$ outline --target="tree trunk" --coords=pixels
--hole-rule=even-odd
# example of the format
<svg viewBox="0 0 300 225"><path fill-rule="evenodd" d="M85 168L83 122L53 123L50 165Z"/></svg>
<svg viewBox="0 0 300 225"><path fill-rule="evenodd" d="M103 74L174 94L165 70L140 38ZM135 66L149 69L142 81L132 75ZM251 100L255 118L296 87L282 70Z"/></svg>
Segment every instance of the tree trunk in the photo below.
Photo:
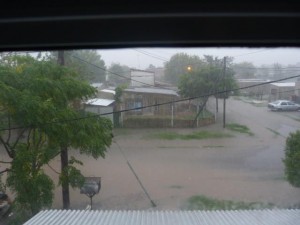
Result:
<svg viewBox="0 0 300 225"><path fill-rule="evenodd" d="M70 205L69 189L69 185L68 178L67 176L67 182L62 182L62 191L63 205L63 209L69 209ZM68 150L67 146L61 146L61 172L63 172L68 166ZM64 57L64 52L63 50L59 50L58 53L57 63L62 66L64 66L65 62ZM68 174L65 175L68 176Z"/></svg>
<svg viewBox="0 0 300 225"><path fill-rule="evenodd" d="M68 179L67 177L67 182L62 182L62 193L63 205L63 209L69 209L70 205L69 188L69 184ZM64 146L62 146L61 149L61 171L65 171L65 170L68 166L68 148Z"/></svg>

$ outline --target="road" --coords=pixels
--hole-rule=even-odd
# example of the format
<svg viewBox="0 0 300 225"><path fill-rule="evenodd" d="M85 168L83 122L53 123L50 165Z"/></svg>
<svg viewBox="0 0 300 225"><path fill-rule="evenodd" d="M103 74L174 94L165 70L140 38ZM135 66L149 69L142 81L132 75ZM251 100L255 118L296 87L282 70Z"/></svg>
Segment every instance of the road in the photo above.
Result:
<svg viewBox="0 0 300 225"><path fill-rule="evenodd" d="M232 99L227 101L227 123L237 123L247 125L254 134L253 136L233 132L222 128L222 110L218 114L216 124L210 126L194 129L120 129L116 131L114 143L108 151L105 159L94 160L87 156L81 156L75 150L71 153L79 158L85 165L79 169L87 176L100 176L102 180L102 186L99 194L94 197L94 209L147 210L155 209L160 210L169 210L184 209L188 198L195 195L203 195L220 199L251 202L255 201L275 204L279 207L288 207L300 203L300 188L293 188L284 178L284 169L282 161L286 136L290 133L300 128L300 123L298 119L300 112L286 112L280 113L268 111L265 107L257 107L241 101ZM163 140L147 138L150 133L173 131L179 133L189 133L200 130L210 130L234 134L233 138L227 138L196 140ZM78 189L71 190L71 203L73 209L84 209L89 203L89 199L85 196L80 194ZM60 189L56 188L53 208L61 208L61 198ZM150 201L128 165L128 162L133 169L147 193L157 206L153 208ZM45 167L46 172L57 181L58 175L49 168ZM53 168L59 169L60 162L58 157L50 163Z"/></svg>

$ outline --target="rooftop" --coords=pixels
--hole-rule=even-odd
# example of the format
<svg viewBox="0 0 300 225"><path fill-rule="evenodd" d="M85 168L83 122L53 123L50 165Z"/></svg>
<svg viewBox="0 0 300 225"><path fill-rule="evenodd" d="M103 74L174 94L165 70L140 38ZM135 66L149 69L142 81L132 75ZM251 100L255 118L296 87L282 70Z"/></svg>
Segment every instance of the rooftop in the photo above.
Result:
<svg viewBox="0 0 300 225"><path fill-rule="evenodd" d="M280 87L295 87L295 82L285 82L287 83L280 82L282 83L277 82L279 83L270 83L273 85Z"/></svg>
<svg viewBox="0 0 300 225"><path fill-rule="evenodd" d="M138 87L131 87L133 88L128 88L123 91L129 92L142 93L147 93L160 94L173 95L178 96L177 92L173 90L160 88L154 88Z"/></svg>
<svg viewBox="0 0 300 225"><path fill-rule="evenodd" d="M300 209L291 210L283 209L285 210L276 209L272 210L244 210L222 211L101 211L67 210L48 210L40 212L23 225L58 225L56 224L65 225L65 224L72 225L123 225L127 224L134 225L242 225L292 225L299 224L300 218Z"/></svg>
<svg viewBox="0 0 300 225"><path fill-rule="evenodd" d="M114 101L114 100L107 99L95 98L93 99L91 99L85 102L85 104L89 105L100 106L107 106L111 105Z"/></svg>
<svg viewBox="0 0 300 225"><path fill-rule="evenodd" d="M103 92L110 93L115 95L115 91L113 90L107 89L103 89L98 92Z"/></svg>

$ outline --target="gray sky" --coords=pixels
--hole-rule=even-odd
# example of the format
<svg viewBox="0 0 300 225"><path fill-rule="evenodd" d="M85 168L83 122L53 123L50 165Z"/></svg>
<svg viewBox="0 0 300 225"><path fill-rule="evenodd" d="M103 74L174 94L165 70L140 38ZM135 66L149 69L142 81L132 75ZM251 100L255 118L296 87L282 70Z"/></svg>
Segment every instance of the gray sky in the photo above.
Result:
<svg viewBox="0 0 300 225"><path fill-rule="evenodd" d="M132 67L140 69L144 69L150 65L148 64L152 64L158 67L162 67L164 62L170 59L171 56L176 53L183 52L192 55L197 55L201 57L204 55L211 55L220 57L229 56L233 56L236 63L246 61L254 63L254 65L259 66L263 64L270 64L279 63L285 65L291 64L295 64L300 61L300 48L231 48L132 48L128 49L104 50L98 50L105 62L108 67L112 63L118 63L126 65Z"/></svg>

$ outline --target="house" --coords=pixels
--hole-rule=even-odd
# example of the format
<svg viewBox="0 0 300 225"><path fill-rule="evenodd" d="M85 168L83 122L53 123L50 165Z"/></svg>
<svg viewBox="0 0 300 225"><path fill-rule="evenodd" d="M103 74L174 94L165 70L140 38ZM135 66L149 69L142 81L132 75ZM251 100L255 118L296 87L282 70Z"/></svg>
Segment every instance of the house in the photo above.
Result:
<svg viewBox="0 0 300 225"><path fill-rule="evenodd" d="M114 100L98 98L94 98L89 100L84 103L84 110L88 112L90 112L101 115L101 114L105 114L101 116L110 119L113 123L114 119L113 117L114 103L115 102Z"/></svg>
<svg viewBox="0 0 300 225"><path fill-rule="evenodd" d="M131 115L171 115L172 111L172 104L159 105L160 103L164 103L173 101L179 98L177 92L173 90L160 88L150 87L133 87L129 88L123 90L122 100L121 109L131 109L138 108L135 110L124 112L124 116ZM140 108L144 106L152 106L154 107Z"/></svg>
<svg viewBox="0 0 300 225"><path fill-rule="evenodd" d="M270 81L271 80L257 79L237 79L237 83L239 88L241 88L243 89L239 91L242 95L251 96L255 96L260 99L263 98L263 96L268 95L269 95L270 91L270 84L260 85L261 84L265 83ZM247 88L248 87L250 88Z"/></svg>
<svg viewBox="0 0 300 225"><path fill-rule="evenodd" d="M294 82L277 82L275 83L271 83L270 86L270 90L269 101L273 101L282 99L291 100L293 99L296 93L295 91L296 83Z"/></svg>
<svg viewBox="0 0 300 225"><path fill-rule="evenodd" d="M155 73L151 71L141 70L135 69L131 69L130 74L130 79L131 81L130 86L135 87L148 86L146 85L150 86L154 86L155 82Z"/></svg>
<svg viewBox="0 0 300 225"><path fill-rule="evenodd" d="M114 88L106 88L108 89L104 89L98 90L97 95L98 98L100 98L114 100L115 92Z"/></svg>

